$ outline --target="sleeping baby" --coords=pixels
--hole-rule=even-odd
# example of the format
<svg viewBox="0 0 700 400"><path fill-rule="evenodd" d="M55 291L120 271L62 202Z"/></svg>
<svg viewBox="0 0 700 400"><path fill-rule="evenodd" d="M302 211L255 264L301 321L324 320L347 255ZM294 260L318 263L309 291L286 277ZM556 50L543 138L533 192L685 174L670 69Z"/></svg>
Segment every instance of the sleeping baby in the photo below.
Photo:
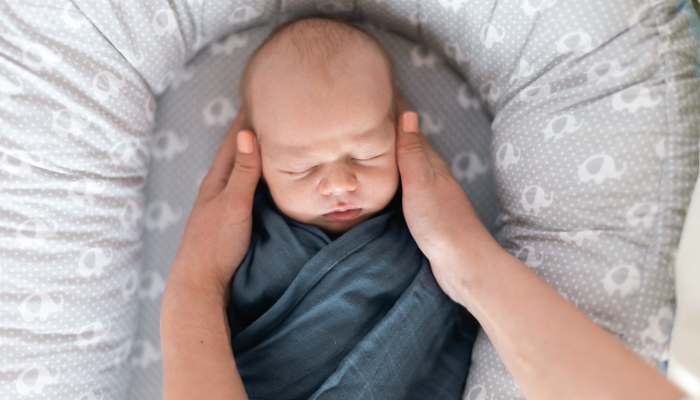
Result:
<svg viewBox="0 0 700 400"><path fill-rule="evenodd" d="M240 94L250 130L256 134L261 150L262 178L255 193L251 246L231 282L232 297L227 311L235 360L250 399L461 399L476 329L475 320L441 291L431 272L429 263L411 236L402 214L399 174L395 153L397 110L394 68L390 56L376 39L343 19L316 16L289 22L277 27L251 56L240 80Z"/></svg>

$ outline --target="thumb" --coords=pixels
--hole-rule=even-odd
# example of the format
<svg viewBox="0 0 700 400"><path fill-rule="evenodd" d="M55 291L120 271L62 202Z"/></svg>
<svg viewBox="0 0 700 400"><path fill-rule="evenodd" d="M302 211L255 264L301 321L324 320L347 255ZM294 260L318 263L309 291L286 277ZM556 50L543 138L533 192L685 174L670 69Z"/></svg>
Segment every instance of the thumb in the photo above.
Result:
<svg viewBox="0 0 700 400"><path fill-rule="evenodd" d="M407 183L427 179L431 167L422 142L420 136L421 134L418 129L418 117L416 113L409 111L401 114L398 130L396 147L397 155L397 161L403 186L407 186Z"/></svg>
<svg viewBox="0 0 700 400"><path fill-rule="evenodd" d="M252 207L254 192L260 178L261 172L261 167L260 150L254 135L250 130L240 130L237 135L237 151L235 157L235 163L225 190L233 197L242 201Z"/></svg>

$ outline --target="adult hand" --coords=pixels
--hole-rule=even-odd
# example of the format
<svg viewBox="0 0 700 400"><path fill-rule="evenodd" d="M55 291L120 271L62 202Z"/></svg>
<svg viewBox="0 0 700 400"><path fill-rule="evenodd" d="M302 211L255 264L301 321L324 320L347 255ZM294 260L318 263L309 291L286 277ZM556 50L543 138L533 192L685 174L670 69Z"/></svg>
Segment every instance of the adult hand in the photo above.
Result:
<svg viewBox="0 0 700 400"><path fill-rule="evenodd" d="M242 107L232 124L208 173L201 183L199 193L189 218L170 274L181 274L191 282L201 282L204 286L215 285L227 292L230 280L246 254L249 246L252 228L252 209L254 192L261 175L260 151L253 133L248 130L242 130L246 125L246 118Z"/></svg>
<svg viewBox="0 0 700 400"><path fill-rule="evenodd" d="M245 130L245 113L239 111L208 173L203 180L167 281L161 308L160 329L163 360L163 397L167 400L202 398L211 399L248 399L231 350L230 333L226 311L230 295L229 282L248 250L252 228L252 211L254 192L261 174L260 151L252 132Z"/></svg>
<svg viewBox="0 0 700 400"><path fill-rule="evenodd" d="M505 365L527 398L550 399L681 399L684 395L680 390L567 301L519 260L503 250L485 228L447 165L432 148L418 128L417 114L406 112L399 95L397 99L400 116L397 126L397 160L402 182L404 215L412 235L430 262L436 280L446 294L469 310L479 321Z"/></svg>
<svg viewBox="0 0 700 400"><path fill-rule="evenodd" d="M449 166L434 150L423 133L418 128L418 116L413 112L407 110L401 94L397 93L397 104L400 117L397 125L396 154L402 185L402 201L405 218L410 231L420 249L430 261L435 278L445 293L458 303L466 304L462 297L464 290L461 284L462 271L455 269L458 265L443 260L456 258L451 250L464 248L466 235L464 230L468 230L484 242L473 247L483 253L503 251L480 221L471 203L454 177Z"/></svg>

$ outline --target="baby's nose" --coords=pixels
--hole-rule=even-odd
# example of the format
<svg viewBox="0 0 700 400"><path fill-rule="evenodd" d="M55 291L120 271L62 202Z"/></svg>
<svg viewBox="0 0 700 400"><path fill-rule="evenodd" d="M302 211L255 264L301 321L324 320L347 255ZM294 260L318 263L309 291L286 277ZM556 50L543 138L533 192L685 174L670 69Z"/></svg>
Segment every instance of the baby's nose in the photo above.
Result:
<svg viewBox="0 0 700 400"><path fill-rule="evenodd" d="M332 168L321 180L319 189L321 194L325 195L338 194L353 191L357 188L358 181L353 171L346 167L341 167Z"/></svg>

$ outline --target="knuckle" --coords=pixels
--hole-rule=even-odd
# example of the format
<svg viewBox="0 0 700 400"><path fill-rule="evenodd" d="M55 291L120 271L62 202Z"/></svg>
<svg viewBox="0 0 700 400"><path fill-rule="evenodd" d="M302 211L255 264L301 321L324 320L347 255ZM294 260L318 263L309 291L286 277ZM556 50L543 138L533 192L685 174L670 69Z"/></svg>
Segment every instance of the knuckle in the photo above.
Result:
<svg viewBox="0 0 700 400"><path fill-rule="evenodd" d="M257 170L257 165L254 163L247 160L237 160L234 167L234 170L243 173L248 174L255 173Z"/></svg>
<svg viewBox="0 0 700 400"><path fill-rule="evenodd" d="M421 153L424 151L423 144L416 138L412 138L404 141L401 147L401 152L405 154L410 154Z"/></svg>

